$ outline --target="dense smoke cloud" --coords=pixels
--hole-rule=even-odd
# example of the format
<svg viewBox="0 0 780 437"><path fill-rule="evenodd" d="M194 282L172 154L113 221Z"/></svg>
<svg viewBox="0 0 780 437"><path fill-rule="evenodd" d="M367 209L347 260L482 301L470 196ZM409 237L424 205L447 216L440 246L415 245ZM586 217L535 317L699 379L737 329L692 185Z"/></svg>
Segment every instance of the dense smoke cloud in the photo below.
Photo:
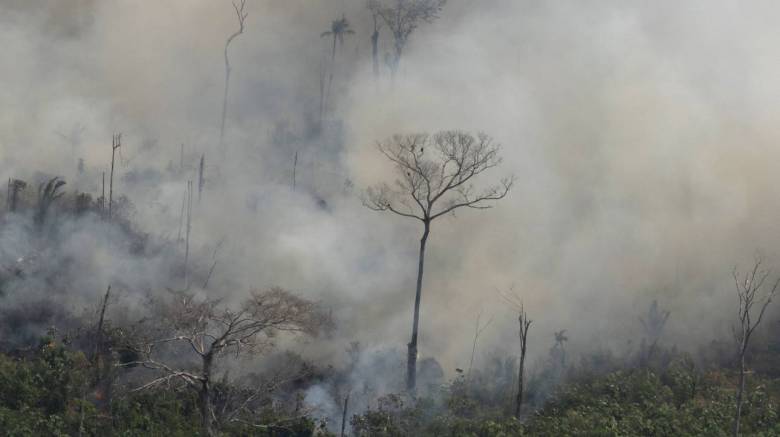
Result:
<svg viewBox="0 0 780 437"><path fill-rule="evenodd" d="M394 84L385 68L378 83L371 74L370 15L361 1L248 1L247 30L229 48L233 70L227 131L228 159L220 162L217 148L224 69L222 55L225 39L237 25L229 2L184 0L149 3L80 1L28 2L6 0L0 27L6 53L0 62L2 114L0 118L0 176L33 180L40 175L63 175L71 188L99 194L101 174L110 162L110 135L124 133L116 190L135 204L133 220L153 238L175 238L185 181L196 178L198 158L206 153L208 188L193 214L193 265L200 275L218 260L208 292L240 297L247 289L280 284L330 306L339 327L332 340L293 347L342 363L347 342L402 349L409 334L419 226L408 220L365 210L357 197L363 187L392 178L390 168L372 144L393 134L454 128L487 132L503 145L504 165L485 177L487 182L513 172L519 180L510 195L490 211L466 211L433 224L423 298L421 356L439 358L447 374L467 364L474 319L479 311L496 317L479 350L516 349L516 321L496 291L514 287L534 320L530 352L539 357L553 344L552 331L568 328L573 349L622 348L639 337L638 316L654 298L671 311L669 340L688 348L728 335L734 301L729 274L734 265L748 265L757 249L773 266L780 228L775 164L780 158L777 103L780 92L775 50L780 5L758 1L745 8L728 2L695 1L677 4L617 2L450 1L438 21L420 27L413 35ZM169 275L177 261L163 251L164 264L146 254L111 252L81 224L63 243L66 252L99 254L78 268L91 273L89 280L73 281L84 301L96 302L108 281L123 282L125 296L172 287ZM318 110L320 77L329 64L329 41L319 35L344 13L356 31L338 51L331 106L321 135L310 132ZM25 238L11 226L2 235L4 260L20 257L7 244ZM299 155L296 191L290 189L295 152ZM381 53L392 49L386 29L382 35ZM8 292L2 299L7 306L18 297ZM78 172L78 159L85 160L85 173Z"/></svg>

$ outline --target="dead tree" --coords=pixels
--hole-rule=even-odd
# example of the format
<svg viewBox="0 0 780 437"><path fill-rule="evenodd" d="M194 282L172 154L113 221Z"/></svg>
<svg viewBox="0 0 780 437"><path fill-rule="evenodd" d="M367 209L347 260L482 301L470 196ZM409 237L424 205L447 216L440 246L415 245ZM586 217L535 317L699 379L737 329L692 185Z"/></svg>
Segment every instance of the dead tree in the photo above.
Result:
<svg viewBox="0 0 780 437"><path fill-rule="evenodd" d="M421 22L429 23L438 18L438 14L445 5L446 0L376 0L369 2L369 7L373 13L382 19L393 35L394 43L394 52L390 61L391 73L395 76L403 53L410 36Z"/></svg>
<svg viewBox="0 0 780 437"><path fill-rule="evenodd" d="M520 353L520 359L518 371L518 390L516 400L515 417L520 417L524 396L524 367L526 356L527 337L529 328L532 322L528 317L521 304L518 317L519 327Z"/></svg>
<svg viewBox="0 0 780 437"><path fill-rule="evenodd" d="M103 344L103 338L105 314L110 295L111 288L110 284L107 288L101 307L100 313L96 330L96 335L94 357L93 356L96 372L96 381L100 378L99 364L101 356L100 357Z"/></svg>
<svg viewBox="0 0 780 437"><path fill-rule="evenodd" d="M223 102L221 118L219 146L224 158L226 155L224 140L224 135L227 112L227 108L231 70L231 66L229 61L228 50L230 44L233 40L244 32L245 24L245 20L249 14L245 12L246 0L240 0L238 6L234 1L232 4L238 20L239 27L237 31L230 35L226 41L224 49L225 77L225 83L223 95Z"/></svg>
<svg viewBox="0 0 780 437"><path fill-rule="evenodd" d="M765 282L771 272L761 269L762 261L757 258L752 270L748 271L741 278L735 267L733 273L738 299L738 325L731 327L736 341L740 370L736 401L736 410L733 431L735 437L739 435L741 415L747 371L746 364L746 354L751 336L760 323L780 284L780 277L770 286L764 289Z"/></svg>
<svg viewBox="0 0 780 437"><path fill-rule="evenodd" d="M204 435L215 436L215 424L244 421L245 408L251 400L251 395L231 411L223 411L218 415L214 408L213 385L215 366L220 358L261 353L272 347L274 338L281 333L285 333L314 336L329 325L329 320L315 303L278 288L262 292L254 292L236 309L225 306L218 300L208 298L200 300L186 293L177 294L167 302L160 302L155 306L156 318L164 324L154 338L141 339L128 346L138 353L140 358L120 365L127 367L139 366L156 372L152 379L134 390L139 391L165 384L180 386L197 392L201 423ZM189 354L197 364L181 367L165 361L173 350L178 357L176 364ZM253 396L259 396L264 389L256 391Z"/></svg>
<svg viewBox="0 0 780 437"><path fill-rule="evenodd" d="M416 385L416 365L419 318L426 245L433 221L460 208L484 209L491 208L490 201L499 200L506 196L514 181L513 177L503 179L500 184L477 190L472 186L476 176L502 163L498 153L500 148L489 136L480 133L476 136L460 131L444 131L434 134L397 135L386 141L378 143L378 149L394 166L398 178L392 187L385 183L367 190L363 200L364 205L375 211L388 211L404 217L420 221L424 227L419 248L418 266L411 340L408 344L407 371L407 388L414 392Z"/></svg>
<svg viewBox="0 0 780 437"><path fill-rule="evenodd" d="M524 369L527 349L527 337L530 326L532 323L524 309L524 304L521 298L510 288L509 292L502 292L498 290L501 296L511 308L518 314L520 350L520 354L518 370L518 389L515 398L515 405L514 414L519 419L524 399L525 377Z"/></svg>
<svg viewBox="0 0 780 437"><path fill-rule="evenodd" d="M109 222L112 218L113 194L114 166L115 168L115 156L116 152L121 146L121 133L113 136L112 139L112 153L109 186L108 218Z"/></svg>
<svg viewBox="0 0 780 437"><path fill-rule="evenodd" d="M111 382L108 377L109 369L107 365L108 358L106 358L107 350L105 338L105 314L110 298L111 286L109 285L106 290L100 309L99 317L95 333L95 339L93 359L94 372L94 380L93 385L97 388L100 393L99 398L104 405L110 404L111 394Z"/></svg>

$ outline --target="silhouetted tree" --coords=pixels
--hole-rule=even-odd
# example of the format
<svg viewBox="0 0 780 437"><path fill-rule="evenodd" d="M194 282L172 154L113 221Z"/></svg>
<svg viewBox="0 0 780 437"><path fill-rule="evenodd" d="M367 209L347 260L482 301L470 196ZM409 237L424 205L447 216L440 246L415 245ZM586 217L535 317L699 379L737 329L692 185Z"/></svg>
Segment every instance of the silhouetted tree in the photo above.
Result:
<svg viewBox="0 0 780 437"><path fill-rule="evenodd" d="M48 214L48 212L52 204L64 194L58 190L67 183L58 177L53 177L48 182L39 184L38 195L38 202L35 217L35 222L38 227L42 227Z"/></svg>
<svg viewBox="0 0 780 437"><path fill-rule="evenodd" d="M764 284L770 273L761 269L762 261L758 258L754 264L753 269L746 273L741 278L735 267L733 273L738 299L738 326L731 326L736 343L740 368L739 383L737 388L736 409L733 432L735 437L739 435L741 415L747 370L745 357L751 337L756 328L761 322L768 306L771 302L780 284L780 277L764 292ZM757 315L754 310L754 306L758 306Z"/></svg>
<svg viewBox="0 0 780 437"><path fill-rule="evenodd" d="M321 106L321 111L323 111L327 105L331 92L334 73L336 67L335 60L337 43L343 46L345 36L348 35L354 34L354 32L350 27L349 23L345 16L342 16L342 18L332 21L330 30L322 33L320 37L332 37L332 41L331 62L328 83L324 98L323 104ZM322 114L319 115L322 119Z"/></svg>
<svg viewBox="0 0 780 437"><path fill-rule="evenodd" d="M114 178L115 156L116 152L121 146L121 134L117 134L112 137L112 154L110 174L109 187L108 217L110 221L112 217L113 199L113 182Z"/></svg>
<svg viewBox="0 0 780 437"><path fill-rule="evenodd" d="M408 345L407 378L407 388L412 392L416 386L416 364L420 305L426 245L433 221L460 208L486 209L491 207L489 202L501 199L508 193L514 181L513 177L503 179L500 184L478 191L473 186L474 178L485 171L497 166L502 162L498 154L500 147L488 136L482 133L476 136L460 131L443 131L432 136L427 134L397 135L386 141L378 143L378 149L394 166L398 178L393 186L383 184L368 189L363 204L374 211L389 211L398 215L420 221L424 227L420 242L417 279L413 318L412 338Z"/></svg>

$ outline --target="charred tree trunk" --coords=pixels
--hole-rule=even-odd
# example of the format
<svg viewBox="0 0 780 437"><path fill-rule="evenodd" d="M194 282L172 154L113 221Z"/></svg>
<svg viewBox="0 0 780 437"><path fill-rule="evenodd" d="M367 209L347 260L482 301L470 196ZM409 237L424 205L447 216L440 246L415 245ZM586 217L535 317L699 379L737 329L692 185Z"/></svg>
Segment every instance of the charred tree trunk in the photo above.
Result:
<svg viewBox="0 0 780 437"><path fill-rule="evenodd" d="M411 392L416 391L416 369L419 317L421 298L422 284L424 269L424 262L426 245L430 230L430 221L424 221L424 232L420 241L420 245L418 265L418 270L413 319L413 325L411 341L408 345L407 368L407 389Z"/></svg>
<svg viewBox="0 0 780 437"><path fill-rule="evenodd" d="M94 356L96 375L96 381L101 378L101 362L103 345L104 318L110 295L111 288L110 284L107 288L103 301L96 331L96 336Z"/></svg>
<svg viewBox="0 0 780 437"><path fill-rule="evenodd" d="M117 134L119 135L114 135L112 143L112 154L110 174L109 187L109 200L108 217L110 221L112 218L113 194L113 184L115 161L115 157L116 151L121 145L121 134Z"/></svg>
<svg viewBox="0 0 780 437"><path fill-rule="evenodd" d="M224 53L225 61L225 80L223 96L223 102L221 116L219 146L223 159L226 157L226 152L224 142L224 135L227 112L227 108L229 89L231 69L228 57L228 44L226 44Z"/></svg>
<svg viewBox="0 0 780 437"><path fill-rule="evenodd" d="M185 241L184 268L184 285L185 289L189 289L188 266L191 225L193 186L192 181L188 181L187 190L187 214L186 218Z"/></svg>
<svg viewBox="0 0 780 437"><path fill-rule="evenodd" d="M746 380L745 350L743 346L740 355L740 369L739 382L737 390L736 409L735 419L733 433L733 437L738 437L740 431L741 413Z"/></svg>
<svg viewBox="0 0 780 437"><path fill-rule="evenodd" d="M201 416L201 423L203 432L205 436L214 436L215 434L213 428L211 402L211 387L210 380L212 371L213 359L211 351L202 357L202 366L201 385L199 393L199 408Z"/></svg>
<svg viewBox="0 0 780 437"><path fill-rule="evenodd" d="M230 45L233 40L244 32L244 25L247 14L245 11L245 6L246 0L240 0L240 4L232 3L238 19L239 29L228 37L225 44L224 49L225 81L223 96L223 100L220 129L219 146L221 151L223 162L227 155L224 141L224 136L227 112L227 108L231 73L231 68L228 51Z"/></svg>
<svg viewBox="0 0 780 437"><path fill-rule="evenodd" d="M516 396L516 400L515 417L520 417L523 402L524 392L524 372L525 354L524 350L521 354L520 359L518 374L518 391Z"/></svg>
<svg viewBox="0 0 780 437"><path fill-rule="evenodd" d="M348 393L345 398L344 403L342 417L341 433L340 436L343 437L345 436L347 416L348 416L348 411L349 393Z"/></svg>
<svg viewBox="0 0 780 437"><path fill-rule="evenodd" d="M102 174L102 182L101 203L101 207L100 205L101 211L101 217L105 218L105 171L103 171Z"/></svg>
<svg viewBox="0 0 780 437"><path fill-rule="evenodd" d="M518 373L518 391L516 396L515 411L515 417L519 418L521 413L524 397L524 366L526 357L527 343L527 336L529 328L532 322L524 311L523 307L521 306L518 319L519 323L519 336L521 349L520 350L520 359Z"/></svg>
<svg viewBox="0 0 780 437"><path fill-rule="evenodd" d="M200 161L199 167L199 171L198 182L199 182L198 189L198 202L200 202L202 198L202 194L205 184L204 172L205 162L205 154L202 154Z"/></svg>
<svg viewBox="0 0 780 437"><path fill-rule="evenodd" d="M332 53L328 81L327 86L325 90L325 95L324 100L322 104L322 113L325 114L328 109L328 104L330 100L331 95L331 91L334 73L335 65L335 58L337 42L337 37L334 35L332 47Z"/></svg>
<svg viewBox="0 0 780 437"><path fill-rule="evenodd" d="M293 169L292 176L292 188L294 192L296 189L296 175L297 169L298 155L298 151L296 150L294 157Z"/></svg>
<svg viewBox="0 0 780 437"><path fill-rule="evenodd" d="M371 36L372 55L373 69L374 78L378 80L379 74L379 69L378 48L379 32L377 18L375 13L373 17L374 23L374 30Z"/></svg>
<svg viewBox="0 0 780 437"><path fill-rule="evenodd" d="M105 350L104 333L105 313L108 305L111 288L110 284L107 288L103 301L97 327L94 356L95 378L94 385L99 393L98 404L104 411L108 409L111 403L112 395L112 385L111 376L108 371L104 373L104 369L108 369L105 359Z"/></svg>

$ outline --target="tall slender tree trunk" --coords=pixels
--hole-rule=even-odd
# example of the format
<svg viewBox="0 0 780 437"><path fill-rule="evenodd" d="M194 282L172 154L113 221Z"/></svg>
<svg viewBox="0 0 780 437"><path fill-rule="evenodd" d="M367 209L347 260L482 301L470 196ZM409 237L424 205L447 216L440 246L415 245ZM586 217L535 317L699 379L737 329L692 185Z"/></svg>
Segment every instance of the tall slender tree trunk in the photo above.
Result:
<svg viewBox="0 0 780 437"><path fill-rule="evenodd" d="M109 188L109 200L108 217L110 221L112 218L113 194L113 182L114 170L116 146L112 142L112 156L110 173Z"/></svg>
<svg viewBox="0 0 780 437"><path fill-rule="evenodd" d="M376 27L376 18L374 18L375 22L375 29L371 37L372 51L373 70L374 78L378 80L379 74L378 46L379 33Z"/></svg>
<svg viewBox="0 0 780 437"><path fill-rule="evenodd" d="M200 203L202 197L202 193L205 186L204 168L205 166L205 152L201 157L199 165L199 170L198 183L199 181L198 190L198 202Z"/></svg>
<svg viewBox="0 0 780 437"><path fill-rule="evenodd" d="M294 157L293 171L292 174L292 188L294 192L296 189L296 176L298 157L298 151L296 150Z"/></svg>
<svg viewBox="0 0 780 437"><path fill-rule="evenodd" d="M333 80L335 65L335 58L337 42L337 37L334 35L332 47L332 52L331 63L328 82L325 94L325 97L322 110L323 112L327 111L327 106L330 100L332 84Z"/></svg>
<svg viewBox="0 0 780 437"><path fill-rule="evenodd" d="M528 318L528 317L521 305L518 318L520 330L519 329L520 349L520 359L518 373L518 388L515 406L515 417L519 418L522 411L524 396L524 371L527 347L527 336L529 328L532 322Z"/></svg>
<svg viewBox="0 0 780 437"><path fill-rule="evenodd" d="M104 219L105 215L105 171L103 171L102 174L102 184L101 205L101 215Z"/></svg>
<svg viewBox="0 0 780 437"><path fill-rule="evenodd" d="M225 65L225 82L223 96L223 103L222 108L220 129L219 146L223 160L227 157L226 148L224 144L224 136L226 120L229 89L231 70L227 49L228 51L229 40L225 47L224 53Z"/></svg>
<svg viewBox="0 0 780 437"><path fill-rule="evenodd" d="M740 356L740 375L738 388L737 395L737 400L736 411L733 434L734 437L739 437L741 416L741 412L743 401L743 396L745 385L746 374L745 363L745 352L743 347Z"/></svg>
<svg viewBox="0 0 780 437"><path fill-rule="evenodd" d="M319 79L319 93L320 91L319 100L319 106L318 130L322 127L323 115L324 111L325 99L325 71L324 62L320 62Z"/></svg>
<svg viewBox="0 0 780 437"><path fill-rule="evenodd" d="M420 240L419 259L413 320L413 325L411 341L408 345L407 368L407 389L411 392L416 391L416 368L419 318L421 299L422 284L424 269L425 248L430 231L430 222L426 221L424 224L424 232Z"/></svg>
<svg viewBox="0 0 780 437"><path fill-rule="evenodd" d="M346 425L347 421L348 409L348 404L350 395L348 392L347 394L344 401L342 416L341 432L340 435L341 437L345 437Z"/></svg>
<svg viewBox="0 0 780 437"><path fill-rule="evenodd" d="M94 359L95 375L94 385L102 394L98 406L104 411L109 409L112 397L112 383L109 372L104 374L103 370L107 367L104 361L104 330L105 314L110 296L111 286L109 285L104 296L97 327L94 354L93 361Z"/></svg>
<svg viewBox="0 0 780 437"><path fill-rule="evenodd" d="M525 346L523 345L521 352L518 374L518 390L517 394L516 399L515 417L519 418L521 411L523 403L524 391L524 373L525 351Z"/></svg>
<svg viewBox="0 0 780 437"><path fill-rule="evenodd" d="M210 352L202 357L202 375L201 387L199 393L199 408L201 416L201 422L204 435L209 436L215 436L212 425L211 400L211 388L210 379L212 371L213 356Z"/></svg>
<svg viewBox="0 0 780 437"><path fill-rule="evenodd" d="M394 86L395 83L395 79L398 72L403 51L403 42L396 35L394 44L395 52L392 60L391 67L391 81Z"/></svg>
<svg viewBox="0 0 780 437"><path fill-rule="evenodd" d="M185 245L184 268L184 285L185 289L189 289L188 267L191 225L192 205L192 199L193 185L192 181L188 181L187 190L187 210L185 234Z"/></svg>

